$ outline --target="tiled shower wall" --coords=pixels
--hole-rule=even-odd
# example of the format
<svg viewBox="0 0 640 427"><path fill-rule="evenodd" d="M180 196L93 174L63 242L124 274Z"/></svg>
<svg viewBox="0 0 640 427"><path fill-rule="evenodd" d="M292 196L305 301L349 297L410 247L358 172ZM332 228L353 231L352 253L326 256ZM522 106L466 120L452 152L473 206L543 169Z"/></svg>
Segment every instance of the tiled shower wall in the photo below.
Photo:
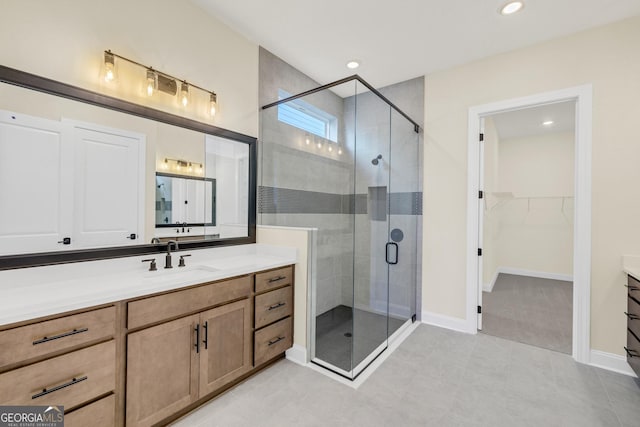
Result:
<svg viewBox="0 0 640 427"><path fill-rule="evenodd" d="M388 174L391 173L391 224L405 231L402 263L390 274L391 282L405 283L405 289L398 285L392 295L391 308L415 304L416 260L420 260L418 239L421 215L421 177L417 171L421 150L420 141L410 124L372 94L358 94L356 111L354 96L341 97L328 89L303 99L338 118L338 143L326 141L278 121L276 107L261 111L261 134L259 140L259 165L258 220L259 224L317 228L316 315L339 305L356 306L376 310L376 301L386 301L386 288L383 283L371 282L372 275L386 281L386 265L384 261L384 245L387 235L386 223L370 220L368 197L371 188L388 186ZM294 95L321 85L262 48L260 52L260 106L277 100L279 88ZM381 91L416 120L423 117L424 79L419 78L385 88ZM341 94L355 94L356 83L352 82L337 92ZM401 169L389 171L389 156L400 162ZM371 160L380 150L384 154L378 167L372 165ZM354 139L358 139L357 158L354 166ZM354 188L354 168L357 172L358 188ZM417 172L407 175L404 171L408 168ZM394 142L389 149L390 132ZM356 292L354 302L354 275ZM353 125L357 118L357 130Z"/></svg>

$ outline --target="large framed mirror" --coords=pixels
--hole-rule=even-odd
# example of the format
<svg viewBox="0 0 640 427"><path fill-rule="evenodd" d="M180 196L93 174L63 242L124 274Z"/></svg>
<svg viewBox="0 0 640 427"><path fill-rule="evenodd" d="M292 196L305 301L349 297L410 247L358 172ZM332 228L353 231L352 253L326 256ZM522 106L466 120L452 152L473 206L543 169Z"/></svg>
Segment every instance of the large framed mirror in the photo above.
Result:
<svg viewBox="0 0 640 427"><path fill-rule="evenodd" d="M155 253L165 250L167 240L179 240L182 249L255 243L256 209L256 138L6 67L0 66L0 200L4 201L0 214L0 269L14 268Z"/></svg>

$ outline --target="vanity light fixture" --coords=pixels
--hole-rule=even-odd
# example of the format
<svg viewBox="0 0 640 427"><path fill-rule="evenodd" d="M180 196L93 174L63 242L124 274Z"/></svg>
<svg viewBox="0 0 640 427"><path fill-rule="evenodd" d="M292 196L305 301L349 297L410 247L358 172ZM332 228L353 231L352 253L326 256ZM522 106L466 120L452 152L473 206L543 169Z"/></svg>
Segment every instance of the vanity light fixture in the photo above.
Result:
<svg viewBox="0 0 640 427"><path fill-rule="evenodd" d="M146 76L147 82L146 86L147 94L148 96L152 96L155 91L157 87L157 75L153 69L149 68L146 72Z"/></svg>
<svg viewBox="0 0 640 427"><path fill-rule="evenodd" d="M521 10L524 6L524 2L522 1L510 1L502 6L499 11L500 14L505 16L513 14Z"/></svg>
<svg viewBox="0 0 640 427"><path fill-rule="evenodd" d="M214 117L217 111L217 96L215 92L212 92L210 95L210 107L209 112L211 117Z"/></svg>
<svg viewBox="0 0 640 427"><path fill-rule="evenodd" d="M188 105L189 101L189 86L187 82L183 81L181 84L180 97L180 101L184 108Z"/></svg>
<svg viewBox="0 0 640 427"><path fill-rule="evenodd" d="M106 82L111 82L115 80L116 74L115 63L115 59L114 54L109 51L104 51L104 78Z"/></svg>
<svg viewBox="0 0 640 427"><path fill-rule="evenodd" d="M193 96L195 101L196 95L194 88L198 92L204 92L204 96L198 96L199 102L194 102L195 105L209 105L205 110L210 117L214 117L218 109L217 95L214 91L208 90L173 76L112 52L109 49L104 52L104 65L102 75L106 82L114 82L117 78L117 61L121 60L145 70L143 84L144 90L147 96L152 96L157 92L162 92L172 96L177 96L178 101L185 109L190 104Z"/></svg>

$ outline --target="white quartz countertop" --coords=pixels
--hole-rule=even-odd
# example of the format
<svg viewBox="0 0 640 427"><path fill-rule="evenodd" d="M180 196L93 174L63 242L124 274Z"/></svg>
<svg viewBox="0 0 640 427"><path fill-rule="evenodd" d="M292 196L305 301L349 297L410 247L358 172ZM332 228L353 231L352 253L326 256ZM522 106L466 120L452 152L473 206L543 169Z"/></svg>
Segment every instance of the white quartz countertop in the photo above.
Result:
<svg viewBox="0 0 640 427"><path fill-rule="evenodd" d="M173 252L173 269L164 269L164 254L142 256L11 270L0 271L0 325L8 324L143 296L184 287L209 281L213 281L279 267L296 263L297 256L295 248L282 247L259 244L233 246ZM156 258L158 271L148 271L150 265L141 261L149 258ZM191 254L186 260L187 267L177 267L179 255Z"/></svg>

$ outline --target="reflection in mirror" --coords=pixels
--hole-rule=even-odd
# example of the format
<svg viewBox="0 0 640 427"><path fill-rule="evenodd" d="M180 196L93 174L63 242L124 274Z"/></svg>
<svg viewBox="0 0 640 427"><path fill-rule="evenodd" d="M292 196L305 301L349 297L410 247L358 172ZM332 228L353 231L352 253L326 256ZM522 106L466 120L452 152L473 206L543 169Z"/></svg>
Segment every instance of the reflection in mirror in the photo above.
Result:
<svg viewBox="0 0 640 427"><path fill-rule="evenodd" d="M176 237L196 241L251 237L255 221L249 211L250 172L249 157L251 144L207 134L202 132L7 83L0 82L0 217L0 256L8 256L104 248L137 247L148 245L153 237ZM160 179L163 175L184 173L162 168L165 159L188 159L200 165L194 175ZM189 209L176 210L175 199L165 199L164 216L160 218L156 198L160 184L168 192L169 181L172 194L184 193ZM176 233L177 228L155 226L186 222L191 233ZM238 134L240 140L252 139ZM136 253L144 253L142 247Z"/></svg>
<svg viewBox="0 0 640 427"><path fill-rule="evenodd" d="M249 145L210 135L205 136L205 172L206 178L215 179L216 185L215 217L217 221L216 226L205 226L205 235L218 234L220 238L244 237L248 235L249 201Z"/></svg>

